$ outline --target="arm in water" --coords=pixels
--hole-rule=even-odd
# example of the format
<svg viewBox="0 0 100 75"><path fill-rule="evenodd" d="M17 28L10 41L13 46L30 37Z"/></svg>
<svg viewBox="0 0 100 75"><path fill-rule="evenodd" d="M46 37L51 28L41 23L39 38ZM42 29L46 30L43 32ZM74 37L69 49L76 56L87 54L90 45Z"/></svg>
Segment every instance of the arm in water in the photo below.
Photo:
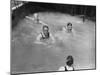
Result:
<svg viewBox="0 0 100 75"><path fill-rule="evenodd" d="M42 44L47 45L45 43L41 42L42 35L40 34L36 37L36 41L34 43L38 44Z"/></svg>
<svg viewBox="0 0 100 75"><path fill-rule="evenodd" d="M50 38L51 40L48 39L44 41L46 42L46 43L43 42L42 40L42 36L43 35L39 34L36 39L35 43L40 44L44 44L46 45L47 42L49 45L51 43L55 43L55 40L52 34L50 34ZM43 38L43 40L44 40L44 39Z"/></svg>

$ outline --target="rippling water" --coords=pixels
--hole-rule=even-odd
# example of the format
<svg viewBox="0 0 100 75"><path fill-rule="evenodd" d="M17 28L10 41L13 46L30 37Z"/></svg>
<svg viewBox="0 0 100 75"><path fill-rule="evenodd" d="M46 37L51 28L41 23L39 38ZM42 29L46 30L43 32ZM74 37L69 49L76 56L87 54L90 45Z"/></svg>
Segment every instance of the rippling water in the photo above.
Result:
<svg viewBox="0 0 100 75"><path fill-rule="evenodd" d="M55 37L56 42L54 44L46 45L33 43L36 41L36 36L40 33L42 25L41 24L37 24L31 20L25 18L19 23L19 27L17 27L15 31L12 32L12 46L11 55L12 61L11 59L12 65L12 72L19 72L17 73L24 72L35 72L50 71L54 71L58 70L59 67L65 65L65 60L68 55L72 55L74 58L74 63L75 69L90 69L95 68L95 23L88 21L87 21L83 23L81 19L79 18L73 17L68 15L57 13L39 13L40 17L41 20L49 25L50 31ZM67 24L68 22L72 22L73 26L73 30L72 34L63 33L61 30L63 26ZM31 17L33 17L32 14Z"/></svg>

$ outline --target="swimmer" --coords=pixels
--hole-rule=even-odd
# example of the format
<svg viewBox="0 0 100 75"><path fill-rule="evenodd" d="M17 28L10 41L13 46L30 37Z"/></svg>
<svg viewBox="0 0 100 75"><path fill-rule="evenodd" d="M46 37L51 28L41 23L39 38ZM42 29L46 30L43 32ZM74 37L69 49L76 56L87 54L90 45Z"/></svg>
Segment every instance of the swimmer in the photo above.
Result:
<svg viewBox="0 0 100 75"><path fill-rule="evenodd" d="M55 40L51 33L49 31L49 27L46 25L44 25L42 29L44 31L42 32L37 36L36 40L39 42L48 42L51 43L49 42L54 43L55 41ZM50 41L50 39L51 39L51 40Z"/></svg>
<svg viewBox="0 0 100 75"><path fill-rule="evenodd" d="M66 60L67 60L66 63L66 65L64 66L59 68L59 71L74 71L73 63L74 63L73 57L70 55L69 55Z"/></svg>
<svg viewBox="0 0 100 75"><path fill-rule="evenodd" d="M38 13L34 13L34 20L37 24L48 25L45 23L41 20L40 21L39 14Z"/></svg>
<svg viewBox="0 0 100 75"><path fill-rule="evenodd" d="M39 21L39 14L38 13L34 13L33 16L34 17L26 16L26 18L33 21L37 23L39 23L40 19Z"/></svg>
<svg viewBox="0 0 100 75"><path fill-rule="evenodd" d="M34 13L34 18L36 23L39 23L39 14L38 13Z"/></svg>
<svg viewBox="0 0 100 75"><path fill-rule="evenodd" d="M57 31L59 32L55 33L55 37L59 40L60 40L64 42L73 37L74 35L72 31L73 31L72 28L72 23L68 23L67 25L62 28L62 31ZM75 32L75 31L74 30L74 32Z"/></svg>
<svg viewBox="0 0 100 75"><path fill-rule="evenodd" d="M33 21L38 24L47 25L47 24L40 20L39 15L38 13L34 13L33 17L27 16L25 16L26 18Z"/></svg>
<svg viewBox="0 0 100 75"><path fill-rule="evenodd" d="M68 23L66 27L63 27L63 31L68 33L72 33L72 23Z"/></svg>

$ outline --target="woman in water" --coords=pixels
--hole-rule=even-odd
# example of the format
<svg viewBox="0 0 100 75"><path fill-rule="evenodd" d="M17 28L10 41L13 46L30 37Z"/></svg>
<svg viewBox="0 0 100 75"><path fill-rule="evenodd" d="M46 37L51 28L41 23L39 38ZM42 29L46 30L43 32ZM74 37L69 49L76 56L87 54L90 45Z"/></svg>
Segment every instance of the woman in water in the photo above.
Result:
<svg viewBox="0 0 100 75"><path fill-rule="evenodd" d="M73 66L74 60L72 56L70 55L69 55L66 60L66 65L62 67L59 68L59 71L74 71L74 67Z"/></svg>

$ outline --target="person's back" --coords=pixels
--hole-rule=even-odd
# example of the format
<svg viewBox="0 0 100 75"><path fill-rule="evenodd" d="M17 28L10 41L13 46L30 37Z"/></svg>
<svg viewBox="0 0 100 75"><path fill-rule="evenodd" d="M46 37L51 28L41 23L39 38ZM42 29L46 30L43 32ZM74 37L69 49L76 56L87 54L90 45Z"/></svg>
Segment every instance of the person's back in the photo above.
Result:
<svg viewBox="0 0 100 75"><path fill-rule="evenodd" d="M73 66L69 66L65 65L67 66L63 66L59 68L59 71L74 71L74 67Z"/></svg>
<svg viewBox="0 0 100 75"><path fill-rule="evenodd" d="M72 56L68 56L67 59L66 65L59 68L59 71L74 71L73 62L73 57Z"/></svg>

